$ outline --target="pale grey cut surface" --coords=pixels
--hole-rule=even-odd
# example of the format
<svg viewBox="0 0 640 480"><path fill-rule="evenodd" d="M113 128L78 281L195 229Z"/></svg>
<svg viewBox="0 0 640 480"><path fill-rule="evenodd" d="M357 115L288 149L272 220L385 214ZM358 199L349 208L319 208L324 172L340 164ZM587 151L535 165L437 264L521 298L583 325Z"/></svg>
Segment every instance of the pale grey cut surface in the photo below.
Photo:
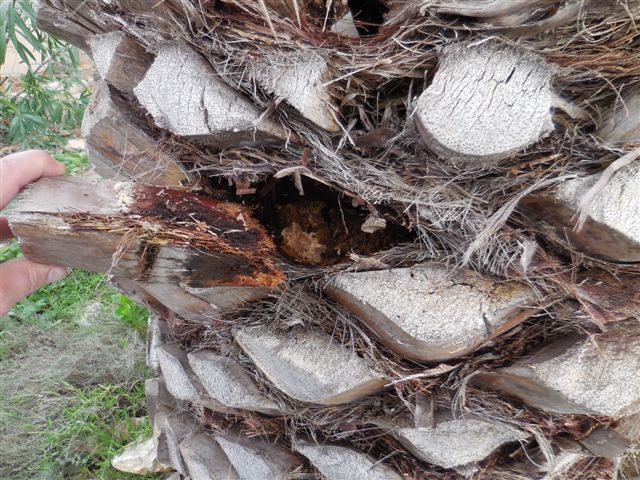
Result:
<svg viewBox="0 0 640 480"><path fill-rule="evenodd" d="M179 446L180 452L189 474L191 480L240 480L240 478L228 459L226 455L214 438L204 434L199 433L189 437L181 442Z"/></svg>
<svg viewBox="0 0 640 480"><path fill-rule="evenodd" d="M177 347L166 345L158 347L156 351L158 360L164 376L167 388L174 397L181 400L192 401L199 401L199 395L183 365L181 360L176 353Z"/></svg>
<svg viewBox="0 0 640 480"><path fill-rule="evenodd" d="M389 323L398 327L412 337L433 346L452 350L471 345L489 334L488 330L509 319L500 312L532 301L532 293L526 286L519 284L504 284L494 292L481 287L483 283L471 278L463 278L451 272L444 264L428 263L411 268L342 273L335 277L334 285L383 314Z"/></svg>
<svg viewBox="0 0 640 480"><path fill-rule="evenodd" d="M304 50L300 51L289 51L260 58L256 63L254 72L256 80L262 88L278 97L283 99L297 110L304 116L319 126L331 131L339 131L340 129L333 117L330 105L331 99L323 82L327 80L328 72L326 61L321 55L312 50Z"/></svg>
<svg viewBox="0 0 640 480"><path fill-rule="evenodd" d="M276 387L291 397L298 400L328 405L347 402L382 389L386 381L381 374L374 369L373 365L323 332L307 330L289 337L286 332L281 332L272 327L263 326L235 332L234 336L242 348Z"/></svg>
<svg viewBox="0 0 640 480"><path fill-rule="evenodd" d="M189 48L176 45L168 45L160 48L154 61L144 78L134 89L137 98L152 116L159 127L168 129L175 134L185 136L201 137L213 134L235 134L245 132L250 136L261 113L255 106L215 76L214 70L206 60ZM280 133L274 125L261 122L257 129L265 129L273 133Z"/></svg>
<svg viewBox="0 0 640 480"><path fill-rule="evenodd" d="M473 418L450 418L446 420L438 421L435 428L395 427L390 428L392 434L398 438L413 454L426 462L446 468L454 468L476 463L482 460L503 444L524 439L524 434L498 424L490 423Z"/></svg>
<svg viewBox="0 0 640 480"><path fill-rule="evenodd" d="M351 448L333 445L295 444L294 450L308 458L311 463L316 467L327 480L354 480L358 479L377 480L401 480L402 478L397 472L367 455Z"/></svg>
<svg viewBox="0 0 640 480"><path fill-rule="evenodd" d="M553 130L551 111L551 68L536 57L524 51L485 44L480 46L467 45L445 49L440 59L440 65L431 85L423 92L417 101L415 115L424 141L436 153L443 157L458 160L493 161L503 159L535 142Z"/></svg>
<svg viewBox="0 0 640 480"><path fill-rule="evenodd" d="M261 393L253 380L236 361L231 358L219 355L211 351L200 351L188 354L189 363L207 392L213 399L230 408L238 408L275 415L280 412L278 405Z"/></svg>
<svg viewBox="0 0 640 480"><path fill-rule="evenodd" d="M251 439L234 435L229 435L224 437L217 437L217 442L223 450L242 480L289 480L291 471L297 467L299 462L293 454L280 445L268 443L257 438Z"/></svg>
<svg viewBox="0 0 640 480"><path fill-rule="evenodd" d="M570 400L599 414L618 417L640 413L640 338L628 339L624 342L599 338L582 342L560 355L545 361L527 366L542 384L561 393Z"/></svg>
<svg viewBox="0 0 640 480"><path fill-rule="evenodd" d="M640 160L635 160L625 167L614 173L605 186L595 198L588 210L588 214L592 219L609 227L614 230L623 234L632 240L640 244ZM561 185L557 193L558 198L572 209L577 211L582 198L597 181L600 176L595 175L587 177L568 180Z"/></svg>
<svg viewBox="0 0 640 480"><path fill-rule="evenodd" d="M100 77L104 79L108 74L113 61L114 55L119 45L125 37L125 33L121 31L114 31L112 32L95 35L89 38L88 42L91 49L91 54Z"/></svg>

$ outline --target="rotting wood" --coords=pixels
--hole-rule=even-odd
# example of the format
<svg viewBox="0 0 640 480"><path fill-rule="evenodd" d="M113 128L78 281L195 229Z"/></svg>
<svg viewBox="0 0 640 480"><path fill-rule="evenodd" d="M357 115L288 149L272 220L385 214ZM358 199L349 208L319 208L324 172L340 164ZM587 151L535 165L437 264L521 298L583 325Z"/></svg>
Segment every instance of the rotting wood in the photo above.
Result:
<svg viewBox="0 0 640 480"><path fill-rule="evenodd" d="M143 183L164 186L181 186L190 183L190 177L177 159L161 147L133 121L132 112L128 110L126 104L110 96L108 88L104 83L97 83L94 88L94 92L83 121L82 133L87 142L87 151L95 172L107 179L134 179Z"/></svg>
<svg viewBox="0 0 640 480"><path fill-rule="evenodd" d="M186 191L121 182L95 182L73 178L60 178L41 179L27 189L9 216L9 222L26 255L36 261L65 265L113 274L149 283L165 283L200 288L220 286L247 286L272 288L284 280L284 274L274 266L275 245L263 227L251 217L251 210L244 206L215 200Z"/></svg>
<svg viewBox="0 0 640 480"><path fill-rule="evenodd" d="M91 48L91 54L98 72L103 81L124 93L133 96L135 87L144 76L153 60L153 55L147 52L142 46L129 36L119 30L107 33L95 35L89 38L88 42Z"/></svg>

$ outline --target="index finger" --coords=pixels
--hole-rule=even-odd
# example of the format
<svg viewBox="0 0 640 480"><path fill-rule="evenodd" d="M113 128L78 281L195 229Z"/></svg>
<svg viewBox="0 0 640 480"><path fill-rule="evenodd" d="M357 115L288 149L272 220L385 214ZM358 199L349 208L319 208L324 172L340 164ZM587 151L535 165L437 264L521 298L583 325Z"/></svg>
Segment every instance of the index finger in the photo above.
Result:
<svg viewBox="0 0 640 480"><path fill-rule="evenodd" d="M41 177L63 175L65 171L65 166L51 157L47 152L40 150L29 150L9 155L0 160L0 209L4 208L15 195L27 184Z"/></svg>

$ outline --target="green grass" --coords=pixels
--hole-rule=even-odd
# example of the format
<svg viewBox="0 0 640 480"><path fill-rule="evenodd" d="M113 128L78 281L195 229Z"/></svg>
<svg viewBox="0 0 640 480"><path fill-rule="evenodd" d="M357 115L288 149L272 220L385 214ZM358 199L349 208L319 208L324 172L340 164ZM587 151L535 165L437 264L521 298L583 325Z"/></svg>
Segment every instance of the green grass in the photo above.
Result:
<svg viewBox="0 0 640 480"><path fill-rule="evenodd" d="M145 308L109 287L103 274L74 269L65 279L44 287L28 296L13 307L8 314L0 319L0 432L0 479L84 479L89 478L112 479L156 479L157 475L142 476L128 475L111 468L111 461L127 443L150 435L144 396L144 381L150 374L144 366L144 343L149 313ZM53 156L67 166L67 174L83 173L90 163L85 153L62 150ZM16 240L0 244L0 262L22 256Z"/></svg>
<svg viewBox="0 0 640 480"><path fill-rule="evenodd" d="M47 445L41 470L52 472L61 478L119 478L145 478L139 476L129 475L114 471L110 464L111 460L129 442L150 436L151 432L148 420L144 416L144 382L137 382L129 386L115 385L101 385L91 388L76 388L69 385L65 393L72 395L72 402L61 412L60 421L50 423L45 433ZM157 478L148 475L146 478Z"/></svg>
<svg viewBox="0 0 640 480"><path fill-rule="evenodd" d="M65 280L47 286L28 296L12 308L0 321L0 479L151 479L159 476L134 476L115 471L110 465L113 458L128 443L149 435L150 427L145 417L144 381L150 374L144 365L147 310L109 287L103 274L74 269ZM44 148L67 166L67 175L81 174L89 168L89 161L85 153L65 150L68 138L77 134L90 92L78 71L79 58L76 50L36 29L32 0L0 3L0 65L4 60L4 50L8 42L13 44L27 63L39 56L50 60L36 71L31 71L18 80L10 79L0 85L0 145L15 145L10 151L32 148ZM16 241L0 244L0 262L22 255Z"/></svg>

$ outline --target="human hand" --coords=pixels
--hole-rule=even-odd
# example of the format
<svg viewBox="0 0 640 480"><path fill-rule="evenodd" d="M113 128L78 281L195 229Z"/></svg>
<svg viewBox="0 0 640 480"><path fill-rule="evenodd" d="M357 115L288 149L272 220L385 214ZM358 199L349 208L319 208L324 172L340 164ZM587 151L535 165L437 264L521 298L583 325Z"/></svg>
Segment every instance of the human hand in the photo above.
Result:
<svg viewBox="0 0 640 480"><path fill-rule="evenodd" d="M68 271L65 267L37 263L24 258L18 258L0 264L0 316L4 316L14 304L24 297L46 284L60 280L66 276ZM65 166L51 157L48 153L40 150L31 150L13 154L0 159L0 210L4 208L19 191L22 187L35 180L42 177L63 175L65 171ZM0 241L8 239L13 237L6 218L0 217Z"/></svg>

